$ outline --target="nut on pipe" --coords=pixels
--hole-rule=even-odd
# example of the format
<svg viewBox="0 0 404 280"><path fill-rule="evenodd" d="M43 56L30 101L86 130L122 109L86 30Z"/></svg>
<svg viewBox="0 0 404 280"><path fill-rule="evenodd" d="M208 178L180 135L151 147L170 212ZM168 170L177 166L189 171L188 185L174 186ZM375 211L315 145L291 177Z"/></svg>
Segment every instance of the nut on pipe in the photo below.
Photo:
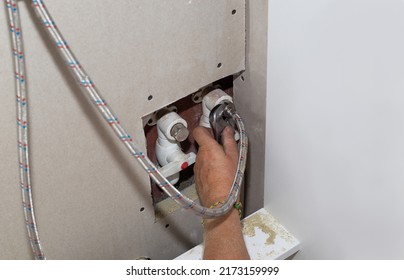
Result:
<svg viewBox="0 0 404 280"><path fill-rule="evenodd" d="M189 130L181 123L177 123L171 128L170 132L171 136L177 140L179 142L185 141L188 138L189 134Z"/></svg>

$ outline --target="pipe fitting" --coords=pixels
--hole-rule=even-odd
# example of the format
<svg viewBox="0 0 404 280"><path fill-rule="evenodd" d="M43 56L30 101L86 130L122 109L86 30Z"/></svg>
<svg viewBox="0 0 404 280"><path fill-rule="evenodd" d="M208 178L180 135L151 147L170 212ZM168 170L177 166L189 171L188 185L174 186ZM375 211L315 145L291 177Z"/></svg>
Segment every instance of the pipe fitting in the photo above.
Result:
<svg viewBox="0 0 404 280"><path fill-rule="evenodd" d="M196 155L193 153L185 154L178 143L186 140L189 134L187 127L187 122L176 113L174 112L169 112L161 117L157 122L158 137L156 143L156 157L161 167L159 170L172 184L176 184L179 179L179 172L185 169L195 162Z"/></svg>
<svg viewBox="0 0 404 280"><path fill-rule="evenodd" d="M211 126L209 120L210 113L212 109L221 104L225 102L233 103L233 98L223 91L224 90L219 89L215 89L203 97L202 106L202 116L201 116L199 125L207 128L211 128Z"/></svg>
<svg viewBox="0 0 404 280"><path fill-rule="evenodd" d="M174 112L168 112L158 119L157 124L158 134L159 140L168 140L172 142L180 142L185 141L189 134L187 127L187 122L176 113Z"/></svg>

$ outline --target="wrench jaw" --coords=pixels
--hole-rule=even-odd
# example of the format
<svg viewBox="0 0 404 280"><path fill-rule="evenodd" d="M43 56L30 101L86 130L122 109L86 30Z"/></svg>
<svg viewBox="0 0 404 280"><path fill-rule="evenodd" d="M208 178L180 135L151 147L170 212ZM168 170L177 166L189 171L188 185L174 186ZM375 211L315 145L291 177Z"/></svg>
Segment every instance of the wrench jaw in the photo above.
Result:
<svg viewBox="0 0 404 280"><path fill-rule="evenodd" d="M210 115L209 114L209 119L215 139L218 143L222 144L221 137L221 135L223 131L227 126L231 126L235 129L235 124L233 119L232 116L235 112L235 108L233 103L227 102L223 102L212 109Z"/></svg>

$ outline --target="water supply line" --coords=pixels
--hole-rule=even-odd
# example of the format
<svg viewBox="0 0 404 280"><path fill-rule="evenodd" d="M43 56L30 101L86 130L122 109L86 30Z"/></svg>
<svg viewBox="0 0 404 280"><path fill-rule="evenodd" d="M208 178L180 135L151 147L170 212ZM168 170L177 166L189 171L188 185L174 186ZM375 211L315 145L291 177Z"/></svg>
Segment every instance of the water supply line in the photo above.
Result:
<svg viewBox="0 0 404 280"><path fill-rule="evenodd" d="M166 179L152 162L134 142L132 137L124 128L105 100L99 93L95 85L78 61L60 32L42 0L32 0L32 5L44 28L49 35L70 70L70 74L77 80L82 90L90 99L99 112L131 154L135 157L142 167L163 191L185 209L189 209L199 216L206 218L212 218L220 216L226 213L232 208L238 197L244 173L246 163L248 140L242 119L236 111L232 111L230 116L234 121L240 134L238 163L236 172L229 195L220 208L210 208L204 207L182 194ZM23 59L22 37L17 4L15 0L4 0L9 13L10 29L12 35L14 60L17 80L16 86L18 109L18 125L24 129L19 131L20 159L20 168L25 172L20 172L23 191L23 201L29 238L36 259L46 259L39 240L33 207L31 189L29 177L28 137L27 130L28 125L27 114L27 103L25 88L25 69Z"/></svg>
<svg viewBox="0 0 404 280"><path fill-rule="evenodd" d="M11 33L12 48L15 77L15 83L17 107L17 127L18 149L19 169L20 185L22 196L22 203L25 219L25 223L32 251L36 260L44 260L45 256L40 241L35 215L32 192L29 154L28 105L26 79L26 75L25 58L22 35L20 16L16 0L5 0L9 25L9 29Z"/></svg>

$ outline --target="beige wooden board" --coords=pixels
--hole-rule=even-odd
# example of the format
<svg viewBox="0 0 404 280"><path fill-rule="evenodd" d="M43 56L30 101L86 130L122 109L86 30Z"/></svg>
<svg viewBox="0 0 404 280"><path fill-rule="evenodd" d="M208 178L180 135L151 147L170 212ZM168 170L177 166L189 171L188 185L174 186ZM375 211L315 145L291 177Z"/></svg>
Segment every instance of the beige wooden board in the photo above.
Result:
<svg viewBox="0 0 404 280"><path fill-rule="evenodd" d="M155 223L148 178L83 96L75 82L68 75L64 65L26 1L19 1L23 23L29 90L32 164L34 197L40 234L48 259L133 259L143 256L159 259L173 258L201 241L200 220L191 213L179 211ZM189 94L214 81L244 69L245 49L245 0L120 0L71 0L67 1L46 1L47 6L72 49L122 123L141 147L145 146L141 117ZM0 86L1 90L0 133L0 259L30 259L31 255L26 235L19 191L16 133L16 112L12 60L4 5L0 9L0 56ZM154 99L148 101L150 94Z"/></svg>
<svg viewBox="0 0 404 280"><path fill-rule="evenodd" d="M256 260L280 260L285 259L296 253L300 247L299 241L275 218L266 209L262 208L249 216L242 221L242 227L244 239L251 259ZM203 245L200 244L176 258L176 260L195 260L202 259L203 249Z"/></svg>

